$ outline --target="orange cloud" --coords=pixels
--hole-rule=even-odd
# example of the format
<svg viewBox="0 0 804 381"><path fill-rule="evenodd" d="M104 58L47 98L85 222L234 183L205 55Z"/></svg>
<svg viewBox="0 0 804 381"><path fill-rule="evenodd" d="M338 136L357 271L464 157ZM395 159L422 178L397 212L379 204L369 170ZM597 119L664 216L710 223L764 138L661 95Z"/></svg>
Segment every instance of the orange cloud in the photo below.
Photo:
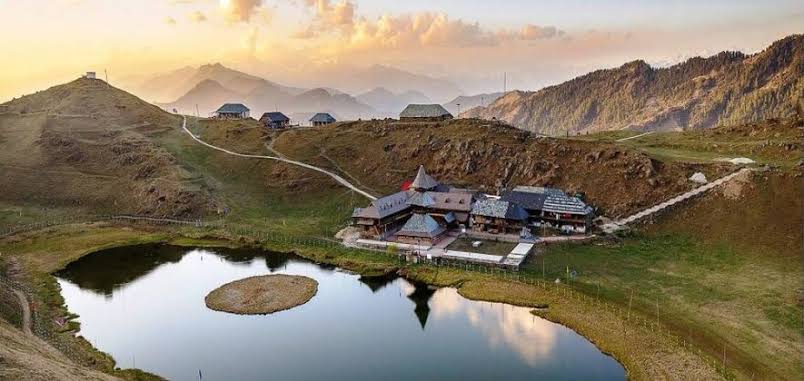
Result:
<svg viewBox="0 0 804 381"><path fill-rule="evenodd" d="M356 7L352 1L344 0L334 3L329 0L304 0L303 5L315 10L315 18L306 26L294 34L294 38L311 39L324 35L334 35L342 39L340 48L363 48L386 47L402 48L409 47L454 47L493 46L507 40L526 40L547 39L562 35L565 33L552 26L541 26L529 24L518 31L494 31L483 28L478 22L466 22L461 19L451 19L444 13L423 12L398 15L386 14L376 20L370 20L356 15Z"/></svg>
<svg viewBox="0 0 804 381"><path fill-rule="evenodd" d="M240 22L249 22L252 16L257 13L263 2L262 0L229 0L223 9L224 15L227 21L231 23Z"/></svg>

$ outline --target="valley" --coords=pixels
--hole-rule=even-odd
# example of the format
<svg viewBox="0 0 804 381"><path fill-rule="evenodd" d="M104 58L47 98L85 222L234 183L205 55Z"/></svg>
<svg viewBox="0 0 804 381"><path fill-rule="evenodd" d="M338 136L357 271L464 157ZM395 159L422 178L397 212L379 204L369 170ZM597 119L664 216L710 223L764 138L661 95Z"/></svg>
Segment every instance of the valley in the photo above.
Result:
<svg viewBox="0 0 804 381"><path fill-rule="evenodd" d="M94 299L93 289L115 294L134 282L154 280L142 274L172 279L163 265L214 258L200 278L184 272L186 282L202 279L211 287L221 272L251 276L272 269L272 259L290 257L290 266L333 284L320 288L325 297L339 298L334 285L350 284L343 294L363 292L369 283L391 277L391 295L375 303L405 311L403 340L412 348L431 339L424 332L451 332L452 343L504 335L511 326L522 331L504 343L512 355L498 355L524 378L535 367L527 361L537 346L519 342L537 326L559 331L589 352L569 351L603 364L598 378L663 379L801 379L801 305L801 145L804 123L795 97L801 86L801 35L793 35L754 56L730 54L692 60L673 68L654 69L638 62L528 94L511 91L495 101L463 98L450 103L479 104L458 119L345 119L325 126L270 129L254 118L228 119L193 116L196 99L156 106L97 79L81 78L0 105L0 357L0 378L29 379L65 378L146 380L202 372L192 357L183 356L181 368L163 364L142 371L125 356L129 348L94 330L103 319L103 302ZM592 233L583 241L540 240L517 272L480 266L406 260L409 254L395 250L367 250L343 245L338 235L351 225L355 208L366 206L372 197L399 191L423 166L438 180L494 197L515 186L555 187L580 196L596 210ZM314 98L304 108L326 109L325 104L362 104L375 110L427 99L429 95L377 89L371 97L340 94L334 90L291 88L214 65L173 72L176 81L195 86L164 86L179 97L196 91L227 95L210 101L209 106L243 96ZM621 72L646 86L648 95L605 85L606 90L626 97L576 123L523 107L522 103L560 114L562 109L543 100L565 98L582 91L566 90L599 77L628 88L629 79L608 77ZM473 325L468 313L460 315L461 335L437 323L426 330L421 308L452 314L421 294L437 295L476 313L486 307L513 312L487 315L494 329ZM732 180L608 235L600 226L696 189L698 173L710 181L741 170ZM159 245L165 256L148 257L133 249L123 273L81 279L79 261L104 267L106 249L125 251L145 245ZM751 79L738 97L712 108L708 100L723 87L690 88L690 81L732 85L745 76ZM153 334L163 321L182 326L182 316L170 315L163 299L135 320ZM676 104L643 108L646 99L671 93L690 102L680 110ZM225 325L239 320L221 317L185 304L187 316L203 316ZM198 318L198 329L179 332L189 339L205 331L229 339ZM395 372L437 377L435 365L415 371L400 365ZM351 333L340 340L382 338L381 330ZM83 297L99 302L83 316L74 309ZM241 338L259 347L274 345L248 336L249 330L236 330ZM291 367L288 374L316 378L309 368ZM356 308L378 313L365 293ZM120 221L108 216L146 216L150 221ZM355 366L345 360L340 375L356 375ZM228 254L225 248L249 251L246 259ZM313 298L309 307L325 316L327 310ZM610 99L603 91L577 100ZM192 297L205 294L200 287L183 289ZM357 351L368 358L377 353L368 345ZM561 375L562 368L549 365L546 374ZM682 71L685 79L658 80ZM356 318L342 309L340 323ZM475 357L494 355L477 346ZM474 244L469 240L457 243L464 251ZM160 295L157 281L147 296ZM579 367L577 377L595 377ZM589 111L572 101L565 107ZM309 321L316 328L332 322ZM182 106L176 114L162 109ZM204 70L216 73L193 79ZM490 246L508 252L510 245ZM267 371L252 361L257 373Z"/></svg>

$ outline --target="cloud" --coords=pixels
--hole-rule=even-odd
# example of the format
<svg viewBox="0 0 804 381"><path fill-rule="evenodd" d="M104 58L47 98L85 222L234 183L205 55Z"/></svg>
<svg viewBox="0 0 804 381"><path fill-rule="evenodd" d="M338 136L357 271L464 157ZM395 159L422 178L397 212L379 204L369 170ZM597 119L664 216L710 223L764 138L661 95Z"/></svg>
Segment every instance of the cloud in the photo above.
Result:
<svg viewBox="0 0 804 381"><path fill-rule="evenodd" d="M164 22L169 25L175 25L177 23L176 20L172 17L169 16L164 19Z"/></svg>
<svg viewBox="0 0 804 381"><path fill-rule="evenodd" d="M547 39L561 36L565 33L552 26L541 26L529 24L517 31L509 31L503 30L495 31L484 28L477 22L468 22L461 19L451 19L446 13L422 12L397 15L385 14L374 21L357 15L355 4L349 0L342 0L336 3L329 0L304 0L303 5L315 11L315 18L309 23L291 36L302 39L311 39L326 35L334 35L342 38L343 47L354 48L392 47L396 48L415 47L461 47L494 46L504 41L515 40L530 40Z"/></svg>
<svg viewBox="0 0 804 381"><path fill-rule="evenodd" d="M207 20L207 18L204 13L203 13L199 11L194 11L188 15L188 17L190 21L198 23L203 22Z"/></svg>
<svg viewBox="0 0 804 381"><path fill-rule="evenodd" d="M303 3L307 8L314 10L315 14L314 20L308 25L293 35L296 38L312 38L331 32L340 32L348 35L354 25L356 4L349 0L342 0L334 4L329 0L304 0Z"/></svg>
<svg viewBox="0 0 804 381"><path fill-rule="evenodd" d="M226 20L231 23L242 22L249 22L252 16L257 13L263 2L262 0L229 0L227 5L222 8Z"/></svg>
<svg viewBox="0 0 804 381"><path fill-rule="evenodd" d="M518 37L523 40L533 40L551 38L563 35L564 33L563 31L559 30L553 26L541 26L530 24L523 27L519 32Z"/></svg>

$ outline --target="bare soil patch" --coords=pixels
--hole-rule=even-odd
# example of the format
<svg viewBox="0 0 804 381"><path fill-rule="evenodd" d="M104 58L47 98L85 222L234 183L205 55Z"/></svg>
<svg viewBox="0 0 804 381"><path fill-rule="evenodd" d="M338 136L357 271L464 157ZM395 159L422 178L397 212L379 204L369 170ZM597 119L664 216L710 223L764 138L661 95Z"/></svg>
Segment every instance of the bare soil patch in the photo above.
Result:
<svg viewBox="0 0 804 381"><path fill-rule="evenodd" d="M228 283L210 292L205 299L207 307L214 310L239 314L268 314L292 308L307 303L317 292L318 283L313 279L301 276L279 275L267 275L246 278Z"/></svg>

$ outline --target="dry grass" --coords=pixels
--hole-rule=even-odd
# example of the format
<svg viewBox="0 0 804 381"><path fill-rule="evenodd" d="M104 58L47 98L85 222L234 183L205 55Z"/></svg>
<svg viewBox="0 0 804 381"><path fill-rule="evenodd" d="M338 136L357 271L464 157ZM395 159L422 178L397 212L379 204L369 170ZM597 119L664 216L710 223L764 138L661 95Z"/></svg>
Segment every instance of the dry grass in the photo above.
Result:
<svg viewBox="0 0 804 381"><path fill-rule="evenodd" d="M289 157L329 168L336 168L382 194L396 190L403 181L413 177L418 166L423 163L434 177L446 183L468 186L492 193L498 192L501 188L519 185L556 186L571 192L584 192L591 204L600 207L607 216L619 216L668 199L673 195L685 192L694 186L686 179L695 172L701 171L711 178L717 177L732 169L728 166L713 164L701 165L659 162L640 152L612 144L537 137L505 125L473 119L431 123L413 123L393 121L371 121L338 123L325 127L285 131L275 139L274 148Z"/></svg>
<svg viewBox="0 0 804 381"><path fill-rule="evenodd" d="M225 284L209 293L205 298L206 306L213 310L245 315L268 314L293 308L305 304L317 293L318 283L313 279L307 277L278 274L279 275L253 276Z"/></svg>

